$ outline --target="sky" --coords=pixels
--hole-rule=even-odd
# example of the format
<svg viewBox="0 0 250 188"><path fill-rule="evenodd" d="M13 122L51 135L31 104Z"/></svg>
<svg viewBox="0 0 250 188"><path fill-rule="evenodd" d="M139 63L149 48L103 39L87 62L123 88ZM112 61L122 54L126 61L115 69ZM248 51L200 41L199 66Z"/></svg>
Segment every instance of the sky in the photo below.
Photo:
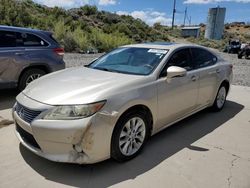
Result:
<svg viewBox="0 0 250 188"><path fill-rule="evenodd" d="M147 24L152 25L157 22L159 22L163 25L170 25L172 20L172 16L173 4L174 0L33 0L36 2L51 7L58 6L67 9L79 7L88 4L97 6L99 10L103 10L113 12L122 15L130 15L136 18L139 18L146 22ZM175 23L179 25L184 23L184 14L186 6L187 8L187 14L191 21L192 26L193 25L201 23L206 23L208 10L210 8L219 6L226 8L226 16L225 21L226 23L235 21L248 22L250 23L250 0L176 0L176 21ZM188 20L185 22L188 23Z"/></svg>

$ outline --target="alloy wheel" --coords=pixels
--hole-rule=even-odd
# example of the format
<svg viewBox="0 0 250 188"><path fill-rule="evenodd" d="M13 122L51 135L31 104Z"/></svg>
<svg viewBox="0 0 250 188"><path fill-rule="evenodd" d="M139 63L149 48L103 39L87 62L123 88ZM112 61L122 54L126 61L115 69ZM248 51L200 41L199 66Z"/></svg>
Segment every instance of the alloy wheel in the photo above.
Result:
<svg viewBox="0 0 250 188"><path fill-rule="evenodd" d="M26 86L33 81L41 77L43 75L39 74L31 74L26 80Z"/></svg>
<svg viewBox="0 0 250 188"><path fill-rule="evenodd" d="M217 103L217 105L219 109L222 108L225 102L226 98L226 91L225 87L221 87L218 93L216 101Z"/></svg>
<svg viewBox="0 0 250 188"><path fill-rule="evenodd" d="M119 147L122 154L126 156L130 156L134 154L139 150L143 143L145 139L146 131L146 126L144 121L139 117L134 117L129 120L125 124L120 134L119 141Z"/></svg>

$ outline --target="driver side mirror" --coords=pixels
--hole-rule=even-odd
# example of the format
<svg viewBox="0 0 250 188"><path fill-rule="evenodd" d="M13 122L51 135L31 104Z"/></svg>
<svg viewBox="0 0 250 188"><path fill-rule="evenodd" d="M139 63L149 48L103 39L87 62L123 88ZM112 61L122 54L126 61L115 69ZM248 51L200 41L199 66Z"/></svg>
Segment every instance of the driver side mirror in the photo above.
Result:
<svg viewBox="0 0 250 188"><path fill-rule="evenodd" d="M182 77L186 75L187 74L187 70L181 67L175 66L170 66L167 70L167 78Z"/></svg>

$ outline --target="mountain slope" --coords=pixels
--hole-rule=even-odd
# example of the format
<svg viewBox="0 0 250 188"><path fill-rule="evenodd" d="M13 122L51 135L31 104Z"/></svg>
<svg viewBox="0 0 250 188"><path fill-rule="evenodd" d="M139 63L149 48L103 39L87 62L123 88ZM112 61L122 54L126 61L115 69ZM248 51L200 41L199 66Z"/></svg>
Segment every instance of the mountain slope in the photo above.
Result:
<svg viewBox="0 0 250 188"><path fill-rule="evenodd" d="M119 15L104 11L100 11L94 6L87 5L83 7L67 10L58 7L52 8L37 4L30 0L0 0L0 25L7 25L36 28L40 29L53 31L55 33L55 37L59 40L62 45L64 45L67 51L79 51L86 50L90 48L95 48L101 51L106 51L111 49L120 45L137 42L156 41L168 41L167 32L163 29L159 29L160 25L156 23L155 27L151 27L139 19L135 19L131 16Z"/></svg>

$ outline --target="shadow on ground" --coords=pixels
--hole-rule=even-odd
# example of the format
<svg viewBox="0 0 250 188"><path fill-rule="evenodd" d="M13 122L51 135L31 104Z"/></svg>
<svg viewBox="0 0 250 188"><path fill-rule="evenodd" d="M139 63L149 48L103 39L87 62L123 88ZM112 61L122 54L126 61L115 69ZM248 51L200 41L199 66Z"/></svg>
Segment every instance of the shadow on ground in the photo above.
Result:
<svg viewBox="0 0 250 188"><path fill-rule="evenodd" d="M0 110L4 110L7 109L12 108L15 102L15 99L18 94L18 91L14 89L10 89L12 90L0 90Z"/></svg>
<svg viewBox="0 0 250 188"><path fill-rule="evenodd" d="M188 148L192 150L203 152L210 151L206 148L201 148L190 145L193 143L216 129L232 118L242 110L244 106L234 102L228 101L223 110L218 113L213 113L206 110L200 112L168 128L152 137L149 141L140 155L134 159L125 163L118 163L113 160L109 160L93 165L76 165L51 162L35 155L21 145L20 146L20 151L24 159L32 168L46 179L63 184L78 187L107 187L136 177L148 171L184 148Z"/></svg>

